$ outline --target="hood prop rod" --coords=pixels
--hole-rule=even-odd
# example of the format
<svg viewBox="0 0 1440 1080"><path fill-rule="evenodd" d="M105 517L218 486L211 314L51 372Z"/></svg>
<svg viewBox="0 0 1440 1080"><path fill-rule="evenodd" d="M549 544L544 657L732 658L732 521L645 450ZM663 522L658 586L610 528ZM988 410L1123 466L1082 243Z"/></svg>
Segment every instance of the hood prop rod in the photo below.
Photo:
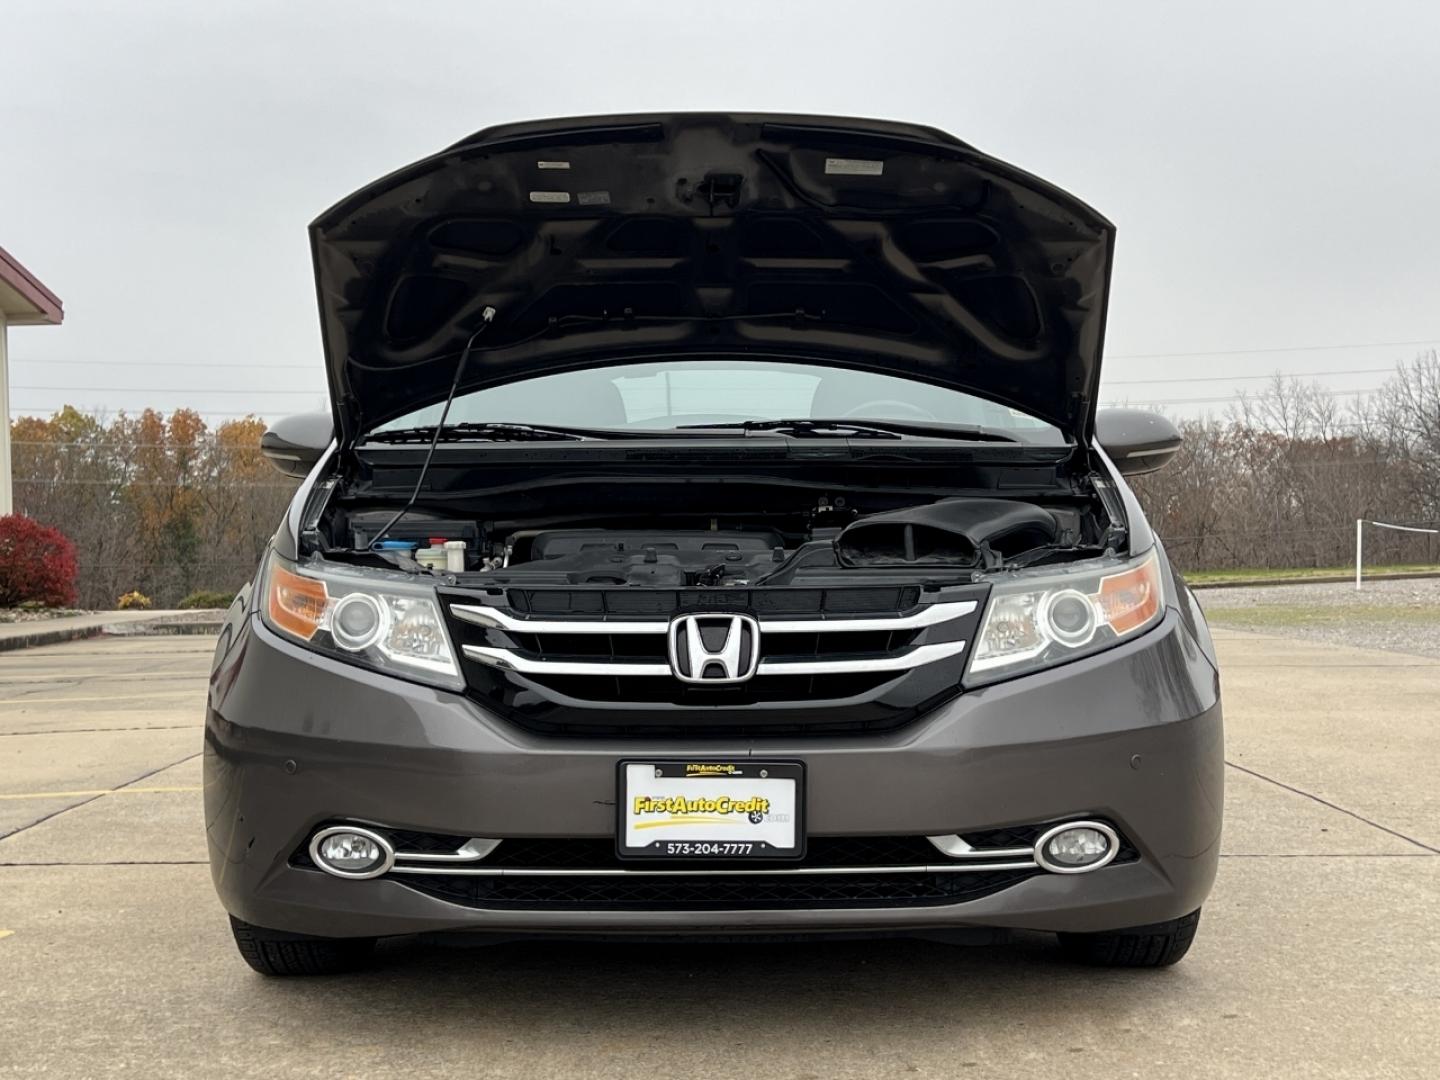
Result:
<svg viewBox="0 0 1440 1080"><path fill-rule="evenodd" d="M441 413L435 425L429 446L414 487L407 501L378 532L370 541L370 550L375 551L380 543L401 518L412 509L421 491L440 437L445 427L449 412L475 343L491 324L496 314L495 307L486 306L481 313L482 323L468 338L457 363L453 379Z"/></svg>

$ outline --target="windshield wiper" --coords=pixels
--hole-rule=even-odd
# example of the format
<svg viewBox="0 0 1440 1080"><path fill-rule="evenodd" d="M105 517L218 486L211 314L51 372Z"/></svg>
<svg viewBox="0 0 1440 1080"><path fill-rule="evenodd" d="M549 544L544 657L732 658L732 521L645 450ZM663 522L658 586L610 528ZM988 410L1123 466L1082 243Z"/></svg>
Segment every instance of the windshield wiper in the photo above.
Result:
<svg viewBox="0 0 1440 1080"><path fill-rule="evenodd" d="M564 441L611 437L608 433L584 429L501 422L466 422L445 425L439 429L438 436L441 441L487 440L500 442L511 441ZM365 437L367 441L401 443L427 443L438 435L434 426L418 426L372 432Z"/></svg>
<svg viewBox="0 0 1440 1080"><path fill-rule="evenodd" d="M679 430L696 429L730 429L747 431L773 431L798 437L833 434L874 438L900 438L906 435L937 437L967 441L1018 442L1014 437L991 430L974 426L936 423L878 420L857 420L809 418L758 420L729 423L712 423L682 426Z"/></svg>

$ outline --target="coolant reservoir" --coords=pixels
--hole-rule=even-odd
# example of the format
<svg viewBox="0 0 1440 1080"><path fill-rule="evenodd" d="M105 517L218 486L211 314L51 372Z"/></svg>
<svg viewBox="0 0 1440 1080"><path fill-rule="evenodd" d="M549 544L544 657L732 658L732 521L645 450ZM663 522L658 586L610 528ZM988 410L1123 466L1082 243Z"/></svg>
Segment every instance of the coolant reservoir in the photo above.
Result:
<svg viewBox="0 0 1440 1080"><path fill-rule="evenodd" d="M436 570L443 570L447 568L446 540L442 538L429 538L429 547L422 547L415 554L416 561L426 568Z"/></svg>
<svg viewBox="0 0 1440 1080"><path fill-rule="evenodd" d="M454 573L464 572L465 568L466 541L462 540L449 540L444 543L445 567L447 571Z"/></svg>

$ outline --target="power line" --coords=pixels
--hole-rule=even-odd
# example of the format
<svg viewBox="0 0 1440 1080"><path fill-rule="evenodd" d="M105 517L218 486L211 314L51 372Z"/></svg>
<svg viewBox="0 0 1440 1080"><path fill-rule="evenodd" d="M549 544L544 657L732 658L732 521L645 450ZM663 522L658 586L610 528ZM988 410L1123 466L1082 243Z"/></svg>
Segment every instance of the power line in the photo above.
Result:
<svg viewBox="0 0 1440 1080"><path fill-rule="evenodd" d="M188 411L193 411L203 416L216 416L232 418L242 418L253 417L257 419L263 419L254 410L246 411L229 411L206 409L194 409ZM37 412L41 410L56 412L55 406L11 406L10 411L12 416L35 417ZM161 413L165 410L154 410Z"/></svg>
<svg viewBox="0 0 1440 1080"><path fill-rule="evenodd" d="M1328 377L1367 374L1385 374L1394 371L1393 367L1328 371L1276 372L1261 374L1222 376L1165 377L1140 379L1102 380L1103 386L1269 380L1276 378ZM310 388L244 389L170 386L166 387L85 387L83 392L132 393L256 394L309 394L316 395L328 393L325 387ZM74 386L43 386L16 384L11 390L54 392L74 392Z"/></svg>
<svg viewBox="0 0 1440 1080"><path fill-rule="evenodd" d="M1165 383L1222 382L1261 380L1271 380L1277 377L1288 378L1323 377L1368 374L1385 374L1395 372L1394 366L1383 368L1351 369L1336 371L1278 372L1263 374L1220 376L1167 377L1161 378L1114 380L1102 379L1102 386L1131 385Z"/></svg>
<svg viewBox="0 0 1440 1080"><path fill-rule="evenodd" d="M1140 397L1126 399L1102 401L1101 406L1113 406L1131 404L1154 405L1211 404L1239 401L1245 395L1239 394L1218 396L1175 398L1163 399ZM1326 397L1340 397L1354 395L1378 393L1379 388L1362 388L1350 390L1319 390L1306 392ZM1263 399L1251 398L1259 403Z"/></svg>
<svg viewBox="0 0 1440 1080"><path fill-rule="evenodd" d="M185 387L97 387L87 386L77 392L90 393L201 394L303 394L313 396L329 393L325 388L297 389L256 389L252 388L240 389ZM34 386L16 384L10 389L17 390L74 393L78 388L71 386Z"/></svg>
<svg viewBox="0 0 1440 1080"><path fill-rule="evenodd" d="M1106 353L1106 359L1116 360L1185 358L1242 355L1266 355L1304 352L1424 346L1440 344L1440 337L1408 341L1389 341L1212 350L1144 353ZM41 365L89 365L142 366L211 369L229 367L244 369L291 370L313 370L313 360L287 364L240 362L228 362L217 364L198 364L192 361L146 361L115 359L54 358L11 356L11 362Z"/></svg>
<svg viewBox="0 0 1440 1080"><path fill-rule="evenodd" d="M56 442L45 440L12 440L11 446L58 448L110 449L123 449L200 450L207 452L232 452L261 453L259 445L225 445L214 442L215 433L208 432L200 437L204 441L193 444L179 444L131 443L120 441L78 441Z"/></svg>
<svg viewBox="0 0 1440 1080"><path fill-rule="evenodd" d="M1139 379L1103 380L1102 387L1187 383L1216 383L1271 380L1275 378L1316 378L1390 373L1396 369L1392 367L1217 376L1171 376ZM1110 359L1152 359L1281 353L1378 347L1412 346L1433 343L1427 341L1379 342L1336 345L1142 354L1113 354ZM88 393L254 395L305 395L318 396L329 393L325 388L302 389L282 388L247 389L211 388L87 387L77 392ZM1134 400L1139 403L1161 405L1218 404L1240 399L1238 393L1232 395ZM209 370L221 368L283 370L297 370L293 365L277 364L211 364ZM77 393L75 386L35 386L20 384L11 388L18 391ZM113 361L116 365L195 368L194 364L157 361ZM1354 389L1318 391L1327 396L1347 396L1380 392L1378 387ZM254 415L254 411L229 411L200 408L194 411L211 416L242 417ZM12 406L11 414L27 415L52 406ZM62 364L96 364L110 361L63 359L43 362ZM1113 399L1102 404L1121 404Z"/></svg>
<svg viewBox="0 0 1440 1080"><path fill-rule="evenodd" d="M1201 351L1133 354L1107 354L1106 359L1154 359L1271 354L1322 351L1335 351L1366 348L1410 347L1440 344L1440 337L1413 341L1399 341L1276 347L1268 348L1248 348Z"/></svg>
<svg viewBox="0 0 1440 1080"><path fill-rule="evenodd" d="M136 487L186 487L195 491L217 491L217 486L208 482L205 478L193 477L181 480L89 479L65 479L26 477L14 477L13 484L31 484L50 487L71 486L96 486L129 488ZM217 485L220 491L246 490L283 490L293 492L297 485L293 483L239 481Z"/></svg>
<svg viewBox="0 0 1440 1080"><path fill-rule="evenodd" d="M41 366L60 365L82 365L139 366L211 370L227 367L239 368L244 370L261 369L299 371L313 369L313 361L283 364L242 362L208 363L198 363L191 361L144 361L107 359L103 360L12 356L11 362L29 363Z"/></svg>
<svg viewBox="0 0 1440 1080"><path fill-rule="evenodd" d="M1207 533L1186 535L1167 535L1162 533L1162 539L1167 543L1208 539L1223 536L1266 537L1307 537L1322 534L1349 534L1354 532L1353 522L1344 525L1332 526L1317 526L1301 528L1289 528L1274 530L1213 530ZM1440 522L1421 522L1420 525L1434 525Z"/></svg>

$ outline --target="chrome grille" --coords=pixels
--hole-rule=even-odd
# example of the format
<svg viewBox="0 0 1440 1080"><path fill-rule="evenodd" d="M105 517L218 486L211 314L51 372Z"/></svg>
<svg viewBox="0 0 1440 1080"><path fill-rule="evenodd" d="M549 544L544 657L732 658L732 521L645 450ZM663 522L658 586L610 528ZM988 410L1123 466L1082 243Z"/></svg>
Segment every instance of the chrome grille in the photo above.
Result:
<svg viewBox="0 0 1440 1080"><path fill-rule="evenodd" d="M596 587L445 589L439 593L472 699L524 727L543 734L583 737L732 737L873 732L894 729L959 692L962 670L989 589L985 584L946 587L878 584L811 588L659 589ZM749 636L738 657L744 678L724 678L726 665L716 663L701 680L679 677L693 674L688 647L682 655L671 629L698 615L708 626L733 625L738 614ZM707 641L705 654L723 651L723 641Z"/></svg>
<svg viewBox="0 0 1440 1080"><path fill-rule="evenodd" d="M463 644L462 654L470 660L526 675L634 677L675 677L670 663L665 659L670 620L520 618L499 608L469 604L450 604L451 614L458 620L503 634L510 641L502 645ZM973 614L978 606L973 600L928 605L906 614L879 616L760 617L760 661L754 677L901 672L963 654L969 642L957 640L907 644L875 654L858 651L850 646L861 635L885 634L888 647L896 635L908 635ZM562 650L576 647L572 639L605 639L605 656L565 655ZM807 647L813 642L814 655L797 654L796 643L797 638ZM631 643L637 639L649 639L637 649Z"/></svg>

